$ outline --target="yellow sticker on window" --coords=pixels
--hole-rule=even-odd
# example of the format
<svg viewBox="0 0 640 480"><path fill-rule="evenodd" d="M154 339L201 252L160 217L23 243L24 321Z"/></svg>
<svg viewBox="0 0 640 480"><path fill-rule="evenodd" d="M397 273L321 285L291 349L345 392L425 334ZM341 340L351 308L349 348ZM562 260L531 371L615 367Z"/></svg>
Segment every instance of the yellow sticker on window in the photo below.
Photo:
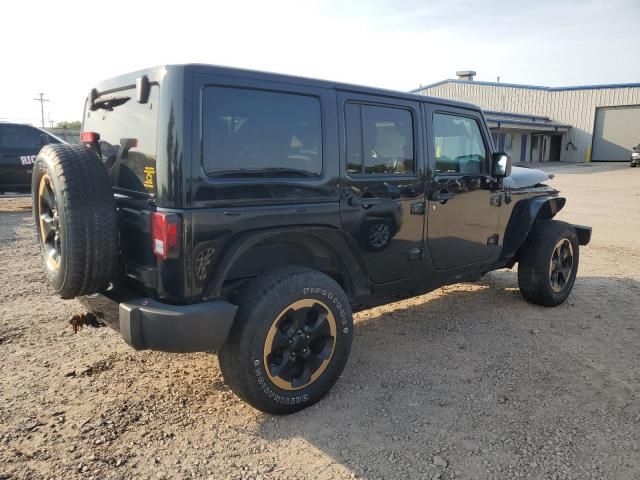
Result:
<svg viewBox="0 0 640 480"><path fill-rule="evenodd" d="M155 167L149 166L145 167L144 168L144 186L148 189L154 189L155 179L154 181L155 173Z"/></svg>

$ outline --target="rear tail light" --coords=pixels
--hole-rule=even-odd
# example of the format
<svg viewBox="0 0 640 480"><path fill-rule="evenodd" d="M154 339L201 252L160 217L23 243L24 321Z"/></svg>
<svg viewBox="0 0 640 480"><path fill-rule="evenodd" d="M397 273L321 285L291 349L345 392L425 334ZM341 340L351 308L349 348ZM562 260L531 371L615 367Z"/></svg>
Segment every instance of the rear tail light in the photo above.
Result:
<svg viewBox="0 0 640 480"><path fill-rule="evenodd" d="M153 212L151 215L151 225L152 249L155 256L163 260L174 256L178 248L178 227L179 219L177 215L171 213Z"/></svg>
<svg viewBox="0 0 640 480"><path fill-rule="evenodd" d="M81 142L84 143L94 143L99 141L100 140L100 136L98 133L94 132L81 132L80 137Z"/></svg>

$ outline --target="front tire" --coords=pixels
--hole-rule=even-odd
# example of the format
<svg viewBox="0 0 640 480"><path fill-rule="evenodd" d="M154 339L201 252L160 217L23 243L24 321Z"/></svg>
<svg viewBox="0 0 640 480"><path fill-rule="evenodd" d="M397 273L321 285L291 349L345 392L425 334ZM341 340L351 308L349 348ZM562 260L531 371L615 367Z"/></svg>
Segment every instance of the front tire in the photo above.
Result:
<svg viewBox="0 0 640 480"><path fill-rule="evenodd" d="M571 292L576 278L579 261L579 244L577 234L572 226L564 222L553 220L542 220L535 223L528 237L519 254L518 277L518 282L521 293L526 300L532 303L544 306L557 306L564 302Z"/></svg>
<svg viewBox="0 0 640 480"><path fill-rule="evenodd" d="M340 375L346 364L352 342L353 324L349 299L340 286L331 278L319 272L305 268L287 267L272 271L253 280L244 287L238 298L239 309L228 339L219 354L220 367L226 383L241 398L258 410L273 414L286 414L296 412L320 400L330 389Z"/></svg>

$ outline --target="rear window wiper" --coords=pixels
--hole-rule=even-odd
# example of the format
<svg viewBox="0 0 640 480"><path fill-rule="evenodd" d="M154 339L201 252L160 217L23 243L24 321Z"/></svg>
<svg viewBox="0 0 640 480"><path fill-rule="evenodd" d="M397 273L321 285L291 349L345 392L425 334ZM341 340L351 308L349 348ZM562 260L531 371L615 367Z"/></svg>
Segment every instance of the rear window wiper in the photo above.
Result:
<svg viewBox="0 0 640 480"><path fill-rule="evenodd" d="M90 106L90 110L94 111L100 109L111 111L115 108L128 102L132 98L127 96L121 97L107 97L95 99Z"/></svg>
<svg viewBox="0 0 640 480"><path fill-rule="evenodd" d="M243 169L227 170L219 172L207 172L211 175L217 177L298 177L311 177L316 175L305 170L295 169L283 167L271 167L273 168L255 169Z"/></svg>

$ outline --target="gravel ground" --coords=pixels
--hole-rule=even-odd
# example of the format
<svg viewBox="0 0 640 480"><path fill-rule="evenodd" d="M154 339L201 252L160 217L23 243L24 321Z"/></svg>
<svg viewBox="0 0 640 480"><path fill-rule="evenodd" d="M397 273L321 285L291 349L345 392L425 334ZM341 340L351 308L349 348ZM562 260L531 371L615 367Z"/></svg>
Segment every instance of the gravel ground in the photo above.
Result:
<svg viewBox="0 0 640 480"><path fill-rule="evenodd" d="M301 413L286 417L272 417L255 411L236 398L223 383L216 357L208 354L175 355L132 351L113 330L87 328L73 335L67 319L82 309L73 301L60 301L48 293L40 268L27 199L0 199L0 479L223 478L237 479L396 478L486 479L497 478L582 478L640 479L640 218L640 170L621 165L549 167L558 177L551 183L569 198L561 218L595 227L592 244L582 250L579 277L570 299L554 310L530 305L519 296L515 271L495 271L476 284L463 284L357 314L354 344L350 361L341 379L324 400Z"/></svg>

